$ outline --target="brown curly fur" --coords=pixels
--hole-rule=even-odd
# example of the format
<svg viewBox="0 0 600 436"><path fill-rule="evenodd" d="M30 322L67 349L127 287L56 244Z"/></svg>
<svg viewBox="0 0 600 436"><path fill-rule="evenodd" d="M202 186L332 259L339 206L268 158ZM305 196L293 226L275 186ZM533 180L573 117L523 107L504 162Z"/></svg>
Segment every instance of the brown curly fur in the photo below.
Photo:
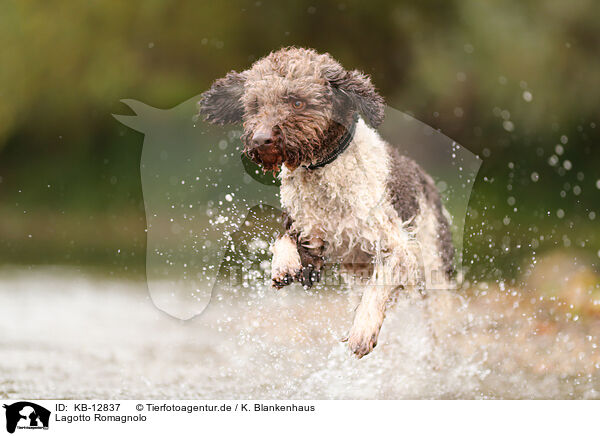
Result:
<svg viewBox="0 0 600 436"><path fill-rule="evenodd" d="M301 165L315 164L330 154L351 123L353 114L357 111L375 128L383 121L384 102L375 89L369 77L358 71L347 71L328 54L320 54L311 49L288 47L276 51L257 61L247 70L241 73L232 71L214 83L210 90L204 93L199 103L200 112L207 121L220 124L243 122L245 150L251 159L262 165L265 170L277 171L281 162L291 170ZM251 149L251 139L258 128L272 131L272 145L260 152ZM305 105L302 110L293 109L291 102L301 100Z"/></svg>

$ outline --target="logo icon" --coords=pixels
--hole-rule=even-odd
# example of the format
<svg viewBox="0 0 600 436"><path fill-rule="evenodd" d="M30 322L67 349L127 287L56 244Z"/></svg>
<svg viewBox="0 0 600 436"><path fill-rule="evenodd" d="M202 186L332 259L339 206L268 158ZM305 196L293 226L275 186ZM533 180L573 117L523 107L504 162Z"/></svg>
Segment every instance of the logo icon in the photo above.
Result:
<svg viewBox="0 0 600 436"><path fill-rule="evenodd" d="M7 405L2 405L6 410L6 428L9 433L14 433L16 429L48 429L50 415L50 411L43 407L31 402L22 401Z"/></svg>

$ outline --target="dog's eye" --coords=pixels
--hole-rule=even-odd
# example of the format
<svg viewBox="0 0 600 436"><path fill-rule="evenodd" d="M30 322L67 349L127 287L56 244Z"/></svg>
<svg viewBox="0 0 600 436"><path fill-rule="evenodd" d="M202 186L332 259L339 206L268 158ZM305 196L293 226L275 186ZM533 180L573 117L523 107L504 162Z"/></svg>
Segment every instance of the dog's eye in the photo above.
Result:
<svg viewBox="0 0 600 436"><path fill-rule="evenodd" d="M292 103L292 107L296 110L300 110L304 108L305 106L305 102L301 100L293 100Z"/></svg>

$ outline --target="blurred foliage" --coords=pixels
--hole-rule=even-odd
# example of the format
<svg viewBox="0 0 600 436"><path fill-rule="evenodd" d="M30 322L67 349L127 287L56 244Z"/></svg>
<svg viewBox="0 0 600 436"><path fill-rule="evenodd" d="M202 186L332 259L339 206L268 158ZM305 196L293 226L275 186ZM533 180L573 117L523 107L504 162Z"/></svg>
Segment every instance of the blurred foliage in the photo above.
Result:
<svg viewBox="0 0 600 436"><path fill-rule="evenodd" d="M286 45L306 46L329 52L348 68L358 68L370 74L389 104L437 128L485 159L476 185L467 226L467 258L472 260L473 274L489 274L488 267L515 276L540 250L565 246L589 251L597 263L598 237L599 151L600 3L592 0L501 0L494 2L448 0L359 2L263 1L194 2L174 1L66 1L44 2L5 0L0 9L0 262L95 263L142 271L145 242L143 208L139 177L139 158L143 137L118 124L109 114L127 112L118 100L132 97L157 107L171 107L205 90L212 81L232 69L242 70L270 51Z"/></svg>

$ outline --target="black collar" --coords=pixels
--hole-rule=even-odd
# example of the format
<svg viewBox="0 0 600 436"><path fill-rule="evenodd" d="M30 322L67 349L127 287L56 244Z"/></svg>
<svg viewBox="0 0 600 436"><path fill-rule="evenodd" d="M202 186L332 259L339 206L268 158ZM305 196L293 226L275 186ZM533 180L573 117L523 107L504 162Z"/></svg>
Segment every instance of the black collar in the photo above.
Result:
<svg viewBox="0 0 600 436"><path fill-rule="evenodd" d="M304 167L310 170L318 169L332 162L348 148L354 137L355 132L358 119L358 114L354 113L351 124L347 130L345 134L340 140L336 148L331 155L330 155L323 160L315 164L312 164Z"/></svg>

